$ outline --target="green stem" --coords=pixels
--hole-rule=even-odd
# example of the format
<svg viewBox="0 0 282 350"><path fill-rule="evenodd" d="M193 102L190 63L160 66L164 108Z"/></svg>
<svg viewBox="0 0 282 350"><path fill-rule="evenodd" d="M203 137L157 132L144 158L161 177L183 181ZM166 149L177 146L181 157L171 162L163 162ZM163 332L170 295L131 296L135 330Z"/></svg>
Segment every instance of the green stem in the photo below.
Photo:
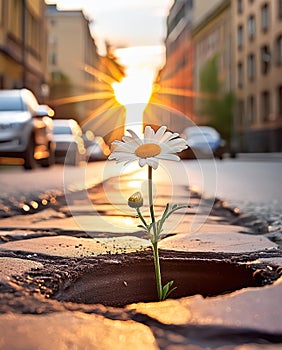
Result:
<svg viewBox="0 0 282 350"><path fill-rule="evenodd" d="M159 258L158 249L158 242L153 243L154 257L155 273L157 286L158 298L160 302L163 298L162 297L162 286L161 275Z"/></svg>
<svg viewBox="0 0 282 350"><path fill-rule="evenodd" d="M148 183L149 181L148 185L149 203L150 212L152 223L154 234L154 241L156 242L158 240L156 227L155 223L155 219L153 201L153 197L152 180L152 167L148 166Z"/></svg>
<svg viewBox="0 0 282 350"><path fill-rule="evenodd" d="M154 234L154 242L152 242L154 253L154 259L155 271L156 281L157 285L158 297L161 302L162 298L162 286L161 275L159 258L158 249L158 238L157 229L155 223L155 219L153 201L152 179L152 167L148 166L148 178L149 182L148 186L149 202L150 211L152 223Z"/></svg>

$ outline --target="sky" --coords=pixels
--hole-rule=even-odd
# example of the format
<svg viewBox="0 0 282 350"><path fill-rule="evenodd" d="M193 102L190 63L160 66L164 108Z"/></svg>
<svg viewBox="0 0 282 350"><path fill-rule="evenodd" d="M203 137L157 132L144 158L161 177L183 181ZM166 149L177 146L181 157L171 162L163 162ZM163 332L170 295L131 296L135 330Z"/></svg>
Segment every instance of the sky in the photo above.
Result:
<svg viewBox="0 0 282 350"><path fill-rule="evenodd" d="M117 48L116 55L120 58L121 62L127 66L129 75L137 71L145 73L152 74L164 64L164 41L166 34L166 17L174 0L55 0L46 0L46 3L57 3L58 9L82 9L91 22L90 30L94 38L100 54L104 54L104 43L106 39L112 47Z"/></svg>

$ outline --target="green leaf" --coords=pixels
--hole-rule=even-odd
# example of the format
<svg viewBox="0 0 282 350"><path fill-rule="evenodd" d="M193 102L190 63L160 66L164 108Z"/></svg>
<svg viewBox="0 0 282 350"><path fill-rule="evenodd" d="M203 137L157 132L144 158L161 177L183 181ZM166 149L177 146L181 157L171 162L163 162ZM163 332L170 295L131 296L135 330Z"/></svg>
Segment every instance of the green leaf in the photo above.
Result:
<svg viewBox="0 0 282 350"><path fill-rule="evenodd" d="M164 287L163 285L162 292L162 300L165 300L171 292L175 290L178 287L175 287L171 289L170 289L174 282L175 281L172 281L168 282Z"/></svg>

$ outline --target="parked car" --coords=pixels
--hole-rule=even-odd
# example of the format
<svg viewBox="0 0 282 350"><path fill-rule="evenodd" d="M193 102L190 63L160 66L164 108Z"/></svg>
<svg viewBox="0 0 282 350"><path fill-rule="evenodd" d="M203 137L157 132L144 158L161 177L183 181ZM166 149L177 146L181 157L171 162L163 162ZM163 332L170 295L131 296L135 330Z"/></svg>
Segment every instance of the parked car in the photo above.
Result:
<svg viewBox="0 0 282 350"><path fill-rule="evenodd" d="M67 165L72 165L74 166L79 165L80 162L85 160L86 152L84 142L82 136L82 131L78 123L73 119L55 119L54 121L53 138L55 142L56 146L55 153L55 157L57 164L62 162Z"/></svg>
<svg viewBox="0 0 282 350"><path fill-rule="evenodd" d="M88 143L89 144L86 150L86 159L89 161L95 161L106 160L110 154L110 150L109 146L105 143L104 139L100 136L95 136L93 140Z"/></svg>
<svg viewBox="0 0 282 350"><path fill-rule="evenodd" d="M223 158L223 154L226 149L226 143L216 129L208 126L194 126L186 128L181 136L186 140L188 145L188 149L180 153L181 158L208 158L215 157L221 159Z"/></svg>
<svg viewBox="0 0 282 350"><path fill-rule="evenodd" d="M14 89L12 90L0 90L0 157L18 158L22 158L24 161L23 165L25 169L33 169L39 162L42 167L48 167L54 163L54 151L55 149L53 139L53 122L51 118L55 112L48 106L39 104L34 94L29 89Z"/></svg>

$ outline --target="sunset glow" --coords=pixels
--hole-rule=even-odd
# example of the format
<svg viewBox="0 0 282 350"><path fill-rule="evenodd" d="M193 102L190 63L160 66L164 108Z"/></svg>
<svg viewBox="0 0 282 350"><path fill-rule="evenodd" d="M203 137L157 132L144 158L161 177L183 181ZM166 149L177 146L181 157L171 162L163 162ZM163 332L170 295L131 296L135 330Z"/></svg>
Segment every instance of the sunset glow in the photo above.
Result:
<svg viewBox="0 0 282 350"><path fill-rule="evenodd" d="M159 46L146 46L144 47L133 47L115 50L115 52L121 63L127 67L126 76L120 83L116 82L112 84L117 101L126 107L126 124L136 132L140 134L142 130L143 120L143 112L151 96L156 72L163 62L163 48Z"/></svg>

